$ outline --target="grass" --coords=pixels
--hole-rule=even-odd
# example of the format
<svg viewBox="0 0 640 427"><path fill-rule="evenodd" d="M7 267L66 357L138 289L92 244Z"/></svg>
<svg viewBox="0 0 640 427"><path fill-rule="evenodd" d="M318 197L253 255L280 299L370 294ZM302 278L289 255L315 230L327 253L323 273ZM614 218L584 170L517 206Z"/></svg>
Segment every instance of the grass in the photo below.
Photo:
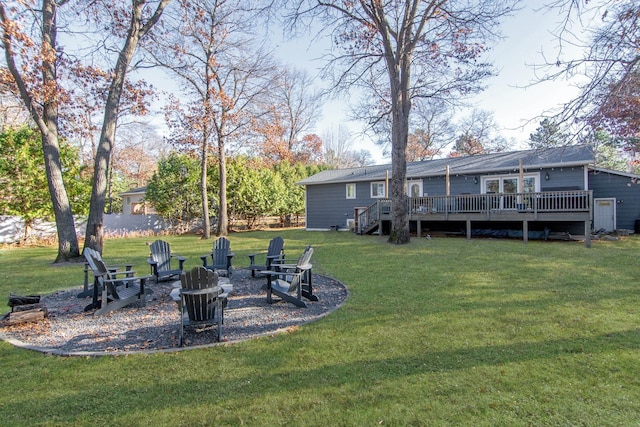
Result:
<svg viewBox="0 0 640 427"><path fill-rule="evenodd" d="M640 271L636 268L640 238L630 237L618 242L594 242L590 250L580 243L523 242L515 240L414 239L407 246L388 245L383 238L358 236L348 233L313 233L296 230L282 232L289 257L296 257L308 243L314 244L314 270L338 278L347 285L352 295L343 307L326 318L288 333L229 346L175 353L97 358L65 358L48 356L0 343L0 425L98 425L121 426L141 425L370 426L376 425L573 426L639 425L640 412ZM52 266L54 247L0 250L0 293L44 293L82 283L82 266ZM109 263L136 261L138 271L147 272L145 238L106 241L104 254ZM274 232L251 232L230 235L236 267L248 266L247 254L265 247ZM174 251L188 257L187 267L194 266L213 244L193 236L167 237Z"/></svg>

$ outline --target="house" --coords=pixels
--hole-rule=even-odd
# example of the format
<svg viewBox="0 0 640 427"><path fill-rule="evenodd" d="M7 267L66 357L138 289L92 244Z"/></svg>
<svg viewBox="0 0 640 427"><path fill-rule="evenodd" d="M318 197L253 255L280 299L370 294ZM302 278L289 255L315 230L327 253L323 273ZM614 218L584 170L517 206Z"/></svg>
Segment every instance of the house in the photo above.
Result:
<svg viewBox="0 0 640 427"><path fill-rule="evenodd" d="M123 205L123 215L149 215L156 214L156 212L152 205L144 200L146 192L146 186L128 190L128 191L118 194L122 197Z"/></svg>
<svg viewBox="0 0 640 427"><path fill-rule="evenodd" d="M542 233L546 237L549 232L569 233L590 236L592 230L636 229L640 215L640 176L593 167L595 155L589 146L580 145L547 149L499 153L407 163L406 186L410 230L417 235L423 235L429 230L461 232L469 238L486 230L518 230L525 240L530 236ZM391 203L389 192L391 164L356 168L324 171L298 182L306 187L306 230L352 230L362 234L378 232L384 234L390 233L391 215Z"/></svg>

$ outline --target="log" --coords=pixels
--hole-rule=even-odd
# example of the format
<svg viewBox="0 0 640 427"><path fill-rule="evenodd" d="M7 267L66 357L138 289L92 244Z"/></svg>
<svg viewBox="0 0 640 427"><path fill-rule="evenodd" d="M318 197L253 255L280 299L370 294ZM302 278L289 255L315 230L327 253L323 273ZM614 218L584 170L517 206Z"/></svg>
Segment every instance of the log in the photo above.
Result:
<svg viewBox="0 0 640 427"><path fill-rule="evenodd" d="M7 316L2 322L8 325L14 325L22 323L31 322L36 322L44 319L47 313L45 308L37 308L31 310L12 312L7 315Z"/></svg>
<svg viewBox="0 0 640 427"><path fill-rule="evenodd" d="M35 303L37 304L29 304L14 306L12 312L18 312L27 311L31 310L42 309L46 312L46 307L44 304L40 303Z"/></svg>
<svg viewBox="0 0 640 427"><path fill-rule="evenodd" d="M34 295L22 296L13 294L9 294L9 301L8 305L12 308L16 306L28 304L34 304L39 303L40 299L40 295Z"/></svg>

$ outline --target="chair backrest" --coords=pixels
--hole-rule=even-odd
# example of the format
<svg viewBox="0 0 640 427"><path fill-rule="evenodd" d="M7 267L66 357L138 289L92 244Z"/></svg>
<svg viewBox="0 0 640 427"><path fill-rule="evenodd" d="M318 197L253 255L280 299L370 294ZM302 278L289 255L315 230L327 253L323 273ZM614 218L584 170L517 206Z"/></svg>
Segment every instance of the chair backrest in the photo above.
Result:
<svg viewBox="0 0 640 427"><path fill-rule="evenodd" d="M228 260L228 255L230 252L230 242L227 238L223 237L219 237L214 243L212 255L214 267L226 269Z"/></svg>
<svg viewBox="0 0 640 427"><path fill-rule="evenodd" d="M157 263L157 271L166 271L171 270L170 261L171 263L171 257L170 244L164 241L160 240L155 240L150 246L150 255L151 259Z"/></svg>
<svg viewBox="0 0 640 427"><path fill-rule="evenodd" d="M89 248L85 248L83 253L93 272L98 285L102 287L107 286L109 292L114 298L118 299L119 297L117 288L111 281L105 282L105 279L111 279L114 275L110 273L99 252Z"/></svg>
<svg viewBox="0 0 640 427"><path fill-rule="evenodd" d="M300 257L296 265L299 269L309 269L311 257L313 253L313 248L309 245L308 245Z"/></svg>
<svg viewBox="0 0 640 427"><path fill-rule="evenodd" d="M267 252L267 257L272 257L280 255L282 253L284 245L284 241L282 237L276 237L270 240Z"/></svg>
<svg viewBox="0 0 640 427"><path fill-rule="evenodd" d="M303 252L299 258L296 264L296 273L300 273L311 268L310 260L313 253L313 248L309 244ZM289 292L296 290L300 286L300 282L304 282L306 278L306 274L295 274L291 276L291 280L289 284Z"/></svg>
<svg viewBox="0 0 640 427"><path fill-rule="evenodd" d="M216 297L212 298L212 294L191 295L187 294L183 294L185 308L191 321L203 321L213 319L215 315L216 301ZM181 280L182 288L186 290L195 290L213 288L218 286L218 273L201 266L193 268L191 271L184 272L181 276Z"/></svg>
<svg viewBox="0 0 640 427"><path fill-rule="evenodd" d="M83 254L89 265L91 269L94 273L97 272L97 265L95 260L97 259L102 260L101 256L99 252L91 248L87 247L85 247L83 251Z"/></svg>

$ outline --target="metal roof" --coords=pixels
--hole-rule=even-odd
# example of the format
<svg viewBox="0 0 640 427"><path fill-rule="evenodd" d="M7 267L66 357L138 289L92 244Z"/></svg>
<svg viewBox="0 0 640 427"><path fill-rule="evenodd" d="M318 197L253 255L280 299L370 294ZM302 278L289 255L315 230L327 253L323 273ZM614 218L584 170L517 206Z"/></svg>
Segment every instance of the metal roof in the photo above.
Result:
<svg viewBox="0 0 640 427"><path fill-rule="evenodd" d="M525 170L544 168L580 166L592 164L595 160L592 148L586 145L576 145L546 149L528 150L439 159L407 163L407 179L446 175L447 164L451 174L473 174L511 171L517 171L521 160ZM346 169L326 170L297 182L301 185L309 185L348 182L384 180L387 173L391 176L391 164Z"/></svg>

